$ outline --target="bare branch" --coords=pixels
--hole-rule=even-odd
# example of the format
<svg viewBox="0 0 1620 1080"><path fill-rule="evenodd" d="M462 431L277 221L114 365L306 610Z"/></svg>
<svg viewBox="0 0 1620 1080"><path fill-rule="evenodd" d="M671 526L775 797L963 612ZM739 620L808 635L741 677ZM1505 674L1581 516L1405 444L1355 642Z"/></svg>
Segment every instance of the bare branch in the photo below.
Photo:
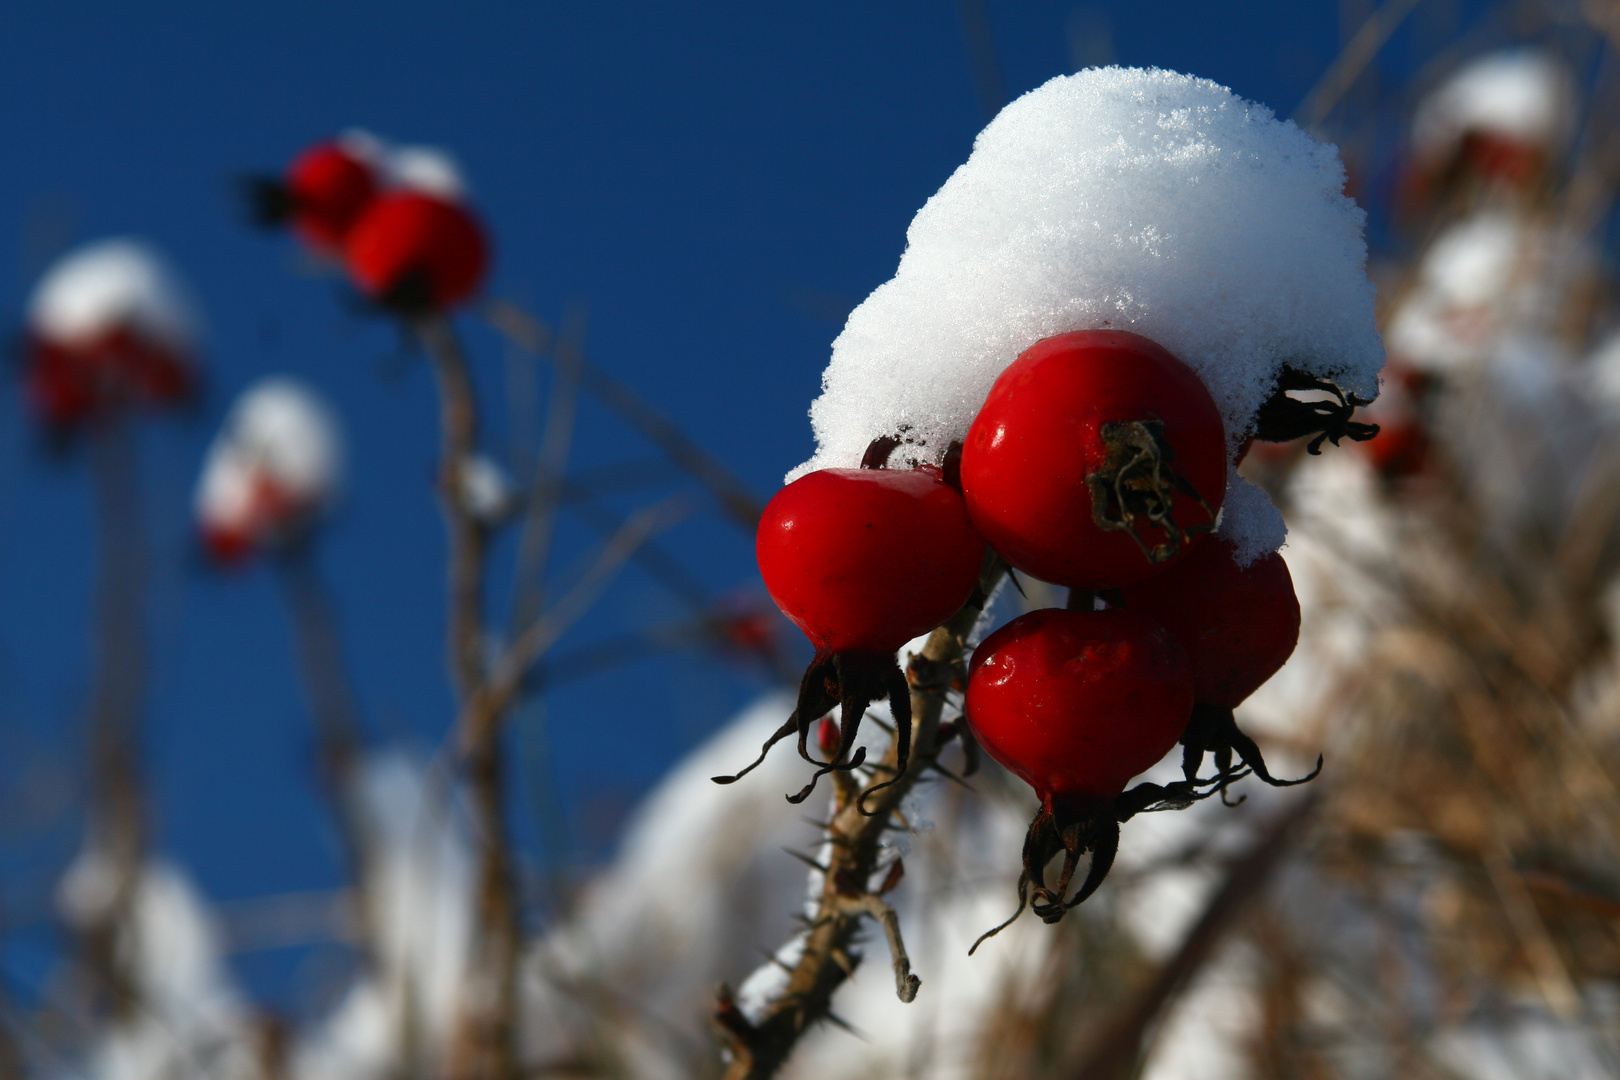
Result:
<svg viewBox="0 0 1620 1080"><path fill-rule="evenodd" d="M543 600L543 575L555 527L557 512L566 492L564 478L573 443L582 358L583 325L568 327L552 348L553 372L548 410L541 446L536 458L519 545L513 613L513 630L529 624L538 616Z"/></svg>
<svg viewBox="0 0 1620 1080"><path fill-rule="evenodd" d="M139 881L146 840L139 751L139 730L146 685L143 604L146 564L136 438L125 418L113 415L95 427L91 439L92 473L99 539L98 561L100 573L97 619L97 664L90 711L91 793L87 845L98 856L106 859L114 876L107 902L95 910L83 928L81 946L98 994L117 1017L126 1017L141 1009L138 987L128 966L135 950L123 938L133 931L131 907Z"/></svg>
<svg viewBox="0 0 1620 1080"><path fill-rule="evenodd" d="M476 743L493 738L501 715L518 694L530 669L573 623L587 611L616 574L647 538L675 523L685 512L684 500L677 497L644 510L633 516L602 548L591 568L544 614L535 620L511 643L483 685L464 706L457 723L463 754L471 753Z"/></svg>
<svg viewBox="0 0 1620 1080"><path fill-rule="evenodd" d="M697 445L677 426L623 384L581 356L579 369L582 386L633 426L708 489L733 520L751 532L757 525L761 508L748 486L721 462ZM492 326L517 345L542 358L547 355L555 336L547 325L513 303L498 300L487 303L483 313Z"/></svg>
<svg viewBox="0 0 1620 1080"><path fill-rule="evenodd" d="M315 728L318 763L321 782L335 811L349 872L363 899L371 883L368 862L371 846L367 821L359 802L357 775L363 743L358 704L343 661L342 639L333 598L316 565L312 543L305 541L279 559L277 567L291 617L301 675ZM361 898L354 903L355 917L360 923L359 941L368 953L375 941L368 927L370 906Z"/></svg>
<svg viewBox="0 0 1620 1080"><path fill-rule="evenodd" d="M912 973L909 957L903 942L897 913L877 895L867 893L859 897L847 899L845 903L846 910L863 913L879 922L884 931L890 951L896 980L897 995L902 1002L909 1003L914 1000L921 983L920 978Z"/></svg>
<svg viewBox="0 0 1620 1080"><path fill-rule="evenodd" d="M1398 28L1421 0L1388 0L1385 4L1369 16L1304 99L1295 114L1299 125L1309 132L1325 120Z"/></svg>
<svg viewBox="0 0 1620 1080"><path fill-rule="evenodd" d="M465 464L474 457L477 447L477 408L467 364L450 322L442 316L430 316L416 322L415 330L433 361L441 404L441 454L439 484L449 546L449 642L451 674L459 696L464 701L484 682L483 578L487 539L483 526L470 511L463 489Z"/></svg>

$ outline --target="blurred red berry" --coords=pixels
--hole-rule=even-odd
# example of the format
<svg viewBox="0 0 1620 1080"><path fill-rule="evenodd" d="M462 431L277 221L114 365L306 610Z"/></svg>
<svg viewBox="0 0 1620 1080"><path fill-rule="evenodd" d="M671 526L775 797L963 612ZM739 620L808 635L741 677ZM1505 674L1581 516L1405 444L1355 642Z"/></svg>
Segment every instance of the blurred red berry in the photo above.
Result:
<svg viewBox="0 0 1620 1080"><path fill-rule="evenodd" d="M345 255L350 275L364 293L378 303L411 313L443 310L469 298L481 284L488 260L483 228L465 208L440 198L412 191L400 191L376 199L353 226L346 243Z"/></svg>

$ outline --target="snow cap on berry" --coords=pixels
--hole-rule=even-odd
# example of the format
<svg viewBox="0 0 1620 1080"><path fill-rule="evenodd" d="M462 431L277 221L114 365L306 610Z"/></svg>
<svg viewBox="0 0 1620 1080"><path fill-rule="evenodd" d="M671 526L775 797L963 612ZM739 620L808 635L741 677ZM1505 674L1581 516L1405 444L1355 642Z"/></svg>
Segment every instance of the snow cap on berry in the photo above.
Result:
<svg viewBox="0 0 1620 1080"><path fill-rule="evenodd" d="M438 198L450 203L464 203L467 195L467 184L463 173L455 158L446 150L423 145L405 145L389 148L383 160L385 181L393 188L413 191Z"/></svg>
<svg viewBox="0 0 1620 1080"><path fill-rule="evenodd" d="M302 382L285 376L270 376L252 385L236 402L206 456L196 496L196 513L203 532L236 536L249 545L276 543L289 538L332 504L340 486L343 468L342 435L335 413L319 394Z"/></svg>
<svg viewBox="0 0 1620 1080"><path fill-rule="evenodd" d="M810 409L819 451L788 479L816 468L854 466L873 438L901 433L916 459L937 459L952 440L963 438L998 374L1036 341L1070 331L1101 328L1130 330L1157 341L1198 373L1218 405L1233 451L1247 434L1285 364L1369 399L1375 396L1383 352L1374 321L1374 290L1365 273L1364 213L1343 193L1345 173L1336 150L1214 82L1156 69L1100 68L1054 79L1007 106L978 137L972 155L914 217L898 271L851 314L823 377L823 393Z"/></svg>
<svg viewBox="0 0 1620 1080"><path fill-rule="evenodd" d="M49 270L33 291L27 314L28 329L41 341L68 348L90 344L112 333L125 332L171 353L176 360L187 361L194 355L201 329L195 301L166 259L144 243L125 237L92 242L63 256Z"/></svg>

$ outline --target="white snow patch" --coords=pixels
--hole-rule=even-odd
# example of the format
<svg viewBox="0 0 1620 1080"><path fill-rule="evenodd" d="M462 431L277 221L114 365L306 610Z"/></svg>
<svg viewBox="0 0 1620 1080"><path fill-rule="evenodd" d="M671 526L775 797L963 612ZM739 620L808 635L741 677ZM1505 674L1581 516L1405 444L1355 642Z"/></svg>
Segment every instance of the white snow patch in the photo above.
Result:
<svg viewBox="0 0 1620 1080"><path fill-rule="evenodd" d="M294 1050L292 1075L301 1080L374 1080L397 1075L408 1065L435 1063L432 1071L441 1071L465 996L474 940L474 850L465 816L443 778L402 752L372 756L362 767L358 796L368 839L367 875L362 900L375 951L375 963ZM419 1058L409 1062L401 1056L412 1047Z"/></svg>
<svg viewBox="0 0 1620 1080"><path fill-rule="evenodd" d="M68 347L90 343L107 334L124 330L173 352L178 360L190 359L199 337L200 322L194 300L166 259L149 246L132 238L114 238L87 244L60 258L38 283L29 302L27 319L30 330L42 340Z"/></svg>
<svg viewBox="0 0 1620 1080"><path fill-rule="evenodd" d="M898 272L854 311L836 342L811 414L819 450L787 479L817 468L854 466L873 437L906 431L919 458L938 458L951 440L963 437L998 374L1031 344L1058 333L1105 327L1139 332L1169 349L1200 375L1217 403L1235 449L1285 362L1369 399L1375 396L1383 354L1373 318L1374 292L1365 272L1364 214L1342 191L1345 173L1335 150L1213 82L1161 70L1103 68L1054 79L1006 107L978 137L972 155L914 217Z"/></svg>
<svg viewBox="0 0 1620 1080"><path fill-rule="evenodd" d="M1244 479L1231 469L1216 535L1234 548L1234 561L1241 567L1246 567L1265 555L1280 549L1286 540L1287 527L1282 514L1265 491Z"/></svg>
<svg viewBox="0 0 1620 1080"><path fill-rule="evenodd" d="M448 202L457 203L465 201L468 189L464 175L458 163L448 151L435 147L416 145L407 145L390 148L383 160L385 178L389 185L435 196Z"/></svg>
<svg viewBox="0 0 1620 1080"><path fill-rule="evenodd" d="M89 1048L84 1074L93 1080L160 1080L179 1075L204 1075L222 1080L246 1080L259 1076L256 1048L258 1037L251 1009L235 984L223 957L223 935L210 909L183 872L162 860L151 860L137 871L128 921L118 928L117 951L126 964L140 1008L128 1017L108 1024ZM81 854L65 875L58 895L66 917L75 924L104 916L117 875L105 853L93 847Z"/></svg>
<svg viewBox="0 0 1620 1080"><path fill-rule="evenodd" d="M513 508L515 496L512 484L505 470L487 455L477 454L462 460L459 472L459 490L467 512L486 525L497 524L508 516Z"/></svg>

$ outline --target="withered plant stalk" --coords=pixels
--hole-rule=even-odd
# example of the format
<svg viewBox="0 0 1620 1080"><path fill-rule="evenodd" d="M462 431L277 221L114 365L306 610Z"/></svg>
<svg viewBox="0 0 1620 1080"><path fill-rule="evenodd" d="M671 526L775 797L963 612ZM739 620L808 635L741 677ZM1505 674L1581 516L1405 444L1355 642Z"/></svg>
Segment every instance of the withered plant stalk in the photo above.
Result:
<svg viewBox="0 0 1620 1080"><path fill-rule="evenodd" d="M127 938L132 931L132 908L139 881L145 842L139 739L146 687L143 595L146 569L136 432L122 416L109 416L92 429L89 445L98 535L99 582L96 621L96 667L90 709L90 801L87 855L100 860L111 886L82 929L81 948L97 994L116 1019L128 1019L139 1010L138 985L129 966L134 955Z"/></svg>

